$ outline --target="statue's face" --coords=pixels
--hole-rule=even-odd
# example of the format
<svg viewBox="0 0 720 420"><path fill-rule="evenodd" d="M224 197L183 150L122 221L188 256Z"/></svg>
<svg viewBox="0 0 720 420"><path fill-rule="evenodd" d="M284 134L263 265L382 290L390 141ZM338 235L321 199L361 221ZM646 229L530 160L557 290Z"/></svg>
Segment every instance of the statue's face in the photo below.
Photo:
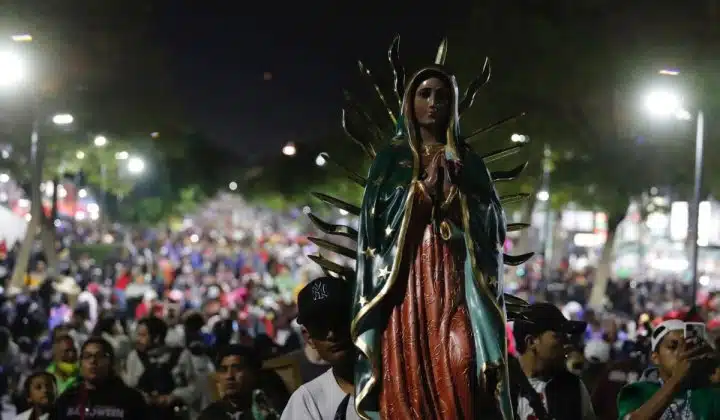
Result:
<svg viewBox="0 0 720 420"><path fill-rule="evenodd" d="M431 77L423 81L418 87L415 93L414 100L414 113L416 121L420 126L431 129L434 129L447 124L449 115L450 101L450 90L445 81L435 77Z"/></svg>

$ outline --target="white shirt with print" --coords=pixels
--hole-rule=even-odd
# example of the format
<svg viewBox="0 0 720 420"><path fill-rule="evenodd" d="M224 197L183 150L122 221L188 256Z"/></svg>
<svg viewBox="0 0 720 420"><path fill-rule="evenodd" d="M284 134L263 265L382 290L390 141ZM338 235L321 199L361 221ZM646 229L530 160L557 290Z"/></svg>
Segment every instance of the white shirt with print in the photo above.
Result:
<svg viewBox="0 0 720 420"><path fill-rule="evenodd" d="M336 380L331 368L328 371L309 382L299 387L292 395L281 416L281 420L333 420L339 406L347 394L341 389ZM361 418L357 414L354 407L354 398L351 396L346 413L346 420L358 420Z"/></svg>
<svg viewBox="0 0 720 420"><path fill-rule="evenodd" d="M580 387L582 416L579 420L595 420L596 418L589 393L586 387L582 381L579 381ZM524 397L520 395L517 407L517 418L520 420L538 420L538 418L531 407L530 402ZM528 378L531 385L542 400L547 411L548 408L545 390L549 381L545 381L535 378Z"/></svg>

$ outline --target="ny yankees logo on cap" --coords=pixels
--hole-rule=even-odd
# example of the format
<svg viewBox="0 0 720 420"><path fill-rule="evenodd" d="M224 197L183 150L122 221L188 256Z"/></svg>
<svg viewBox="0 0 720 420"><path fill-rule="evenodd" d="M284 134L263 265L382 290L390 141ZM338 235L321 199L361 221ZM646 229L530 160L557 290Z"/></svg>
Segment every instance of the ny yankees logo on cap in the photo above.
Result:
<svg viewBox="0 0 720 420"><path fill-rule="evenodd" d="M323 282L318 282L312 286L313 301L316 301L325 299L328 297L327 288L326 284Z"/></svg>
<svg viewBox="0 0 720 420"><path fill-rule="evenodd" d="M298 323L304 325L314 319L319 320L325 319L329 313L335 313L339 311L343 313L351 306L352 293L348 284L344 280L327 277L321 277L310 282L299 292L297 300L298 308Z"/></svg>

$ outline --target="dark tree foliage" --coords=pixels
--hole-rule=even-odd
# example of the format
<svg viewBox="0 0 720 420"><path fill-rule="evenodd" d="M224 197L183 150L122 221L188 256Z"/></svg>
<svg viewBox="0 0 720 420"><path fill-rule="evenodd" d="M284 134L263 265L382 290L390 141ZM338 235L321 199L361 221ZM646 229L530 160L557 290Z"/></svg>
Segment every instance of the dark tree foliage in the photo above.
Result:
<svg viewBox="0 0 720 420"><path fill-rule="evenodd" d="M146 160L148 173L139 180L138 191L128 195L127 188L111 189L121 200L120 208L133 206L133 198L162 197L162 213L173 214L183 191L189 189L197 192L198 199L214 194L231 176L241 162L236 156L215 146L213 142L192 129L175 93L168 54L159 41L163 35L155 25L168 1L108 0L99 1L83 0L12 0L3 3L2 36L9 38L10 34L29 33L34 37L32 42L13 45L20 53L31 59L32 73L29 85L18 91L12 102L21 104L10 108L13 112L3 123L3 141L13 145L18 153L13 153L13 161L2 163L16 166L21 179L20 171L27 160L30 126L30 99L34 94L41 104L40 115L45 118L59 111L71 112L76 119L71 132L60 132L54 127L42 127L41 138L46 157L45 177L49 177L61 163L66 164L78 150L85 150L90 158L100 154L109 156L109 162L114 160L114 151L122 149L141 156ZM85 167L79 162L72 162L72 171L86 171L88 183L99 186L98 165ZM92 138L99 133L106 135L112 147L101 153L92 149ZM98 159L84 159L87 164Z"/></svg>
<svg viewBox="0 0 720 420"><path fill-rule="evenodd" d="M121 134L148 134L177 124L182 111L173 95L174 91L166 53L159 45L154 23L162 9L163 1L109 0L99 2L88 0L12 0L3 3L6 27L12 33L29 33L34 37L31 43L16 45L25 53L32 57L33 85L39 89L46 102L58 108L71 109L77 120L87 131L108 131Z"/></svg>
<svg viewBox="0 0 720 420"><path fill-rule="evenodd" d="M146 152L147 156L152 156L153 166L148 175L125 200L132 208L120 208L117 214L124 220L143 223L154 223L167 220L172 217L184 216L192 212L194 208L205 200L215 195L218 191L227 190L229 184L241 170L243 166L241 156L217 146L201 133L195 132L175 133L169 132L155 139Z"/></svg>
<svg viewBox="0 0 720 420"><path fill-rule="evenodd" d="M464 130L471 131L520 112L528 115L478 139L472 146L481 151L507 146L512 133L522 133L532 138L528 150L530 162L522 189L530 192L538 187L544 145L551 146L553 203L558 206L571 201L610 212L613 216L624 213L630 200L653 186L670 186L676 197L688 198L693 180L694 140L694 122L651 120L643 108L643 98L652 87L664 86L682 92L691 111L702 107L706 112L706 162L712 162L720 153L720 142L713 141L720 129L712 116L720 112L716 91L720 88L714 51L720 46L720 15L717 1L700 1L691 6L667 0L626 2L606 0L540 2L529 0L512 1L484 0L473 3L462 24L453 24L449 34L448 64L458 75L461 88L480 72L486 56L490 57L492 72L490 83L478 94L477 105L463 120ZM261 174L277 177L258 192L278 191L293 198L321 183L345 182L343 177L330 173L325 177L308 176L288 178L279 176L290 161L282 156L269 161ZM361 171L364 157L358 148L339 135L335 138L317 139L317 151L335 147L335 157ZM720 178L707 168L704 193L718 193ZM389 98L388 69L376 67L372 71ZM662 68L678 68L682 74L675 79L657 75ZM383 112L375 102L370 112L382 122ZM303 160L307 171L313 172L311 154ZM517 190L517 185L501 185L499 190ZM428 45L427 55L431 56L436 45ZM415 56L408 61L421 62ZM293 162L302 162L300 154Z"/></svg>
<svg viewBox="0 0 720 420"><path fill-rule="evenodd" d="M543 145L549 144L553 151L553 188L565 202L571 200L613 212L624 212L629 200L654 185L671 185L679 196L686 196L692 183L694 123L650 120L643 109L643 98L653 86L666 86L683 93L690 108L717 109L715 95L707 95L718 82L712 75L712 51L720 42L716 2L699 2L692 7L669 1L622 2L609 0L540 2L526 0L507 2L485 0L475 3L475 11L451 39L457 39L455 50L451 49L448 56L459 72L461 82L468 79L481 68L484 55L490 56L493 64L493 79L480 99L487 105L471 117L481 127L491 118L497 119L518 109L529 112L514 128L532 137L531 159L541 160ZM707 162L718 153L712 121L707 130ZM657 70L676 67L682 72L679 78L660 77ZM712 176L707 181L708 191L713 191L720 180Z"/></svg>

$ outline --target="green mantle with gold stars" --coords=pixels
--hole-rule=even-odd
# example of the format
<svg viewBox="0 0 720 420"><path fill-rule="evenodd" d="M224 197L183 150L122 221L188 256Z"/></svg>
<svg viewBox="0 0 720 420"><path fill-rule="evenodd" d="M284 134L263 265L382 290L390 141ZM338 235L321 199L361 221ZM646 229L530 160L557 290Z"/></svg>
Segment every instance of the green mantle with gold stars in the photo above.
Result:
<svg viewBox="0 0 720 420"><path fill-rule="evenodd" d="M397 279L407 232L418 181L413 174L413 152L406 141L396 140L392 145L378 153L370 169L360 215L355 292L352 309L352 339L360 351L355 370L356 407L363 418L377 418L377 386L382 377L381 352L381 336L388 318L382 303ZM483 381L487 368L506 369L505 305L502 286L503 256L501 247L505 239L505 220L500 201L482 158L462 144L463 167L459 184L459 194L463 215L463 226L452 226L452 234L464 242L467 254L464 268L465 294L473 330L478 377ZM505 383L496 395L504 412L511 413L509 389Z"/></svg>

